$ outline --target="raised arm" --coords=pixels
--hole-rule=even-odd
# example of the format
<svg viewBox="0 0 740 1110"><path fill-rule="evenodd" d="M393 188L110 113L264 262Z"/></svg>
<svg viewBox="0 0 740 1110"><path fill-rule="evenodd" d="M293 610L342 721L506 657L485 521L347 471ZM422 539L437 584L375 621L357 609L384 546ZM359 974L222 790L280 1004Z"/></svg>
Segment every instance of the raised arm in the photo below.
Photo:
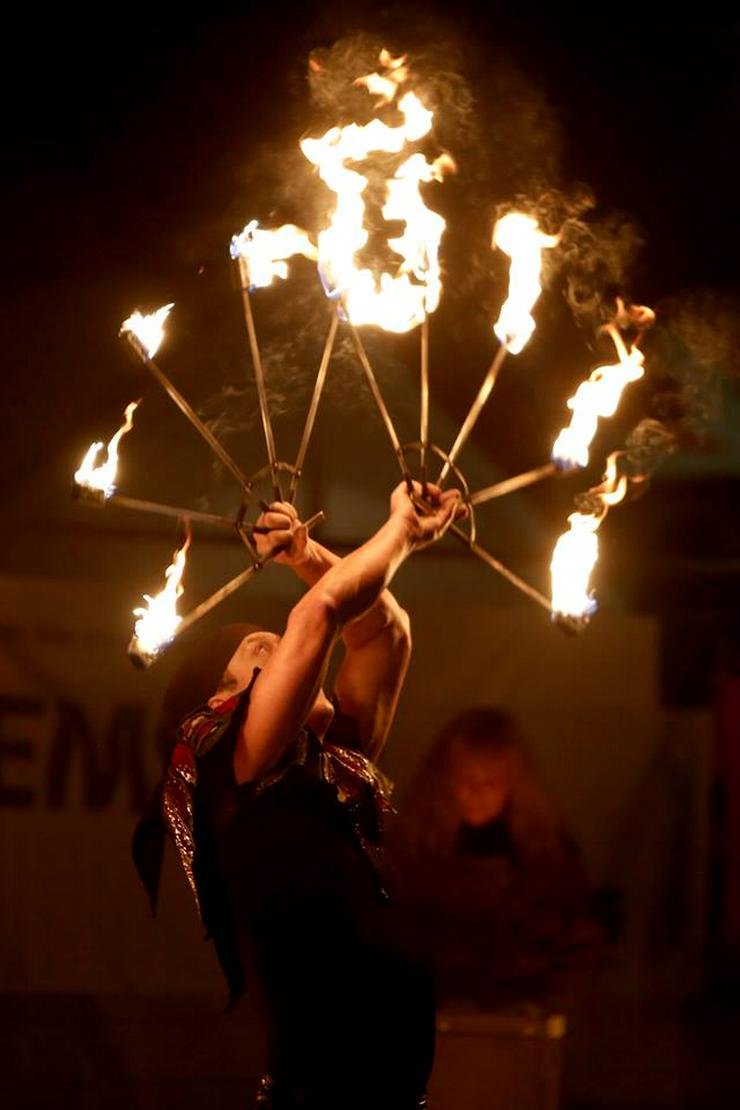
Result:
<svg viewBox="0 0 740 1110"><path fill-rule="evenodd" d="M443 493L431 486L429 495L434 512L419 517L403 484L393 492L389 519L365 544L327 569L291 611L285 633L268 661L253 690L249 710L241 731L234 766L240 781L250 780L275 764L303 727L323 680L331 653L339 636L376 606L400 564L412 553L439 538L456 516L460 495L454 490ZM385 601L372 619L380 626L388 612ZM386 700L395 704L398 694L397 688ZM287 530L284 542L290 544L293 530ZM273 539L280 542L280 532Z"/></svg>
<svg viewBox="0 0 740 1110"><path fill-rule="evenodd" d="M410 658L411 639L408 615L389 590L385 589L365 613L345 626L341 632L345 653L335 680L334 690L343 714L353 719L356 729L355 739L370 758L377 759L381 753L392 722ZM298 520L295 508L288 503L277 502L258 521L281 533L284 542L286 533L291 535L277 561L287 564L307 586L314 587L329 570L341 561L338 556L309 536ZM266 539L260 543L267 552L270 542Z"/></svg>

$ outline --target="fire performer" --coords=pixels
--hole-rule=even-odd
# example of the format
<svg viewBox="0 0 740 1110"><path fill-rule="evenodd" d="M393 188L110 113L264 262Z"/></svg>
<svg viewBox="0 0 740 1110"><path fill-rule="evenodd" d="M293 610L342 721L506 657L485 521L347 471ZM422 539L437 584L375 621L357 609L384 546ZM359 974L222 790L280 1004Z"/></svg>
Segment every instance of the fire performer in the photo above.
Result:
<svg viewBox="0 0 740 1110"><path fill-rule="evenodd" d="M434 1004L430 974L418 963L391 896L384 866L382 818L389 805L384 777L375 767L393 718L410 656L409 618L386 587L407 556L440 538L461 511L458 493L426 484L429 515L418 515L405 482L392 493L388 521L363 545L341 560L309 537L289 502L275 502L258 522L273 531L257 538L262 556L280 548L277 560L291 567L309 588L292 610L282 637L244 625L231 625L197 645L170 685L164 706L168 718L179 725L154 806L138 825L134 838L134 858L154 904L156 898L165 829L174 841L229 985L232 1005L247 985L266 1024L269 1074L260 1081L256 1106L278 1110L416 1110L423 1105L434 1045ZM332 653L341 637L345 650L330 701L321 690Z"/></svg>

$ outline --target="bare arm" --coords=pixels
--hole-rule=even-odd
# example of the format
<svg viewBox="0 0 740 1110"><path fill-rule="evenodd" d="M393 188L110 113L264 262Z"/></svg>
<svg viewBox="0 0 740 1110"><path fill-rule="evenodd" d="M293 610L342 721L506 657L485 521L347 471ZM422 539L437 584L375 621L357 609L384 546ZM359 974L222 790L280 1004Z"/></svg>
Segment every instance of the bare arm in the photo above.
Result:
<svg viewBox="0 0 740 1110"><path fill-rule="evenodd" d="M390 517L369 541L328 569L308 591L291 612L285 633L255 685L235 756L235 770L239 781L250 780L275 764L303 726L325 675L332 648L347 626L361 618L378 602L397 569L410 554L441 536L454 518L459 502L458 491L432 491L434 510L429 516L418 517L403 484L392 493Z"/></svg>
<svg viewBox="0 0 740 1110"><path fill-rule="evenodd" d="M385 589L365 613L344 626L341 635L345 648L345 654L336 677L334 690L344 713L356 722L360 747L370 758L377 759L382 751L393 719L410 658L411 639L408 615L389 590ZM329 570L341 561L338 556L306 534L292 505L278 501L258 522L281 532L284 541L286 531L291 537L284 551L276 560L289 566L307 586L314 587ZM260 545L267 551L269 542L266 538Z"/></svg>

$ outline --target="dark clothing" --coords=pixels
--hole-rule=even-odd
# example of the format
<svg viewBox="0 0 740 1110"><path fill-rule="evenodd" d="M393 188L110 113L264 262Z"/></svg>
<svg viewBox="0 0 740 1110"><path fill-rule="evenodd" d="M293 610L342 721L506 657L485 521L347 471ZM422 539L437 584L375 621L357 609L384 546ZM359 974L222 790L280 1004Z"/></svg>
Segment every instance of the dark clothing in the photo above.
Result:
<svg viewBox="0 0 740 1110"><path fill-rule="evenodd" d="M471 856L480 858L493 857L505 857L514 855L514 848L512 838L507 825L503 819L498 818L492 820L481 826L461 825L458 831L456 846L456 854L462 856Z"/></svg>
<svg viewBox="0 0 740 1110"><path fill-rule="evenodd" d="M217 711L203 710L184 721L179 737L195 746L192 873L203 916L235 999L246 982L266 1023L272 1106L310 1110L412 1110L423 1096L434 1052L434 1003L430 976L410 953L398 907L389 900L381 844L381 810L386 806L379 774L361 753L334 744L331 730L324 745L308 732L275 770L253 782L237 785L233 771L233 754L240 721L249 695ZM347 721L340 718L335 736L346 740Z"/></svg>
<svg viewBox="0 0 740 1110"><path fill-rule="evenodd" d="M451 853L406 856L400 840L397 853L411 901L434 971L437 997L440 1002L468 1000L488 1009L524 1002L545 1002L566 1005L570 996L578 991L594 970L602 944L601 931L594 916L588 883L577 849L566 835L560 832L546 852L524 855L515 843L507 822L499 817L482 826L459 826Z"/></svg>

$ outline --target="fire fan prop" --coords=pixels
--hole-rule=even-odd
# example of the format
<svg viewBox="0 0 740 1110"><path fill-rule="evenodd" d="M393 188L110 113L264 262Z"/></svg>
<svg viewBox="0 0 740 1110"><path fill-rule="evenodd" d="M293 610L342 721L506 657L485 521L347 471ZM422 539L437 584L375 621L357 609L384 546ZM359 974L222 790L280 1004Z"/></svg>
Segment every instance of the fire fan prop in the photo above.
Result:
<svg viewBox="0 0 740 1110"><path fill-rule="evenodd" d="M550 462L472 493L457 461L493 389L507 356L515 357L525 348L536 327L533 313L542 292L541 273L544 252L558 251L560 235L545 233L531 213L510 210L494 223L491 246L509 257L508 291L492 330L499 345L453 445L446 452L429 437L429 371L430 321L443 295L439 253L445 220L425 204L419 187L455 171L453 159L443 152L431 161L417 148L432 132L433 116L418 92L407 59L381 52L377 71L356 80L374 100L374 118L368 123L332 127L319 138L303 138L299 148L335 197L324 227L314 235L292 224L269 230L252 220L231 240L230 252L238 279L267 455L266 467L247 477L155 361L172 303L146 316L135 311L122 325L121 336L131 353L165 391L238 484L242 495L238 511L230 517L123 497L116 489L118 452L123 437L132 431L138 401L127 406L123 423L98 462L104 445L94 442L74 476L74 494L92 505L112 504L181 519L187 536L166 571L163 591L133 611L137 619L128 654L137 665L149 666L172 640L251 578L262 566L253 541L257 526L245 522L248 510L268 508L256 490L267 477L275 499L295 500L339 329L347 330L404 477L411 490L411 458L424 491L433 459L441 464L436 482L456 479L468 509L467 530L453 525L452 534L474 554L547 610L561 627L577 631L587 623L597 606L590 584L598 553L597 531L610 508L624 498L630 480L619 471L620 452L610 455L603 483L580 498L581 508L569 517L569 530L558 540L553 553L551 599L520 578L476 542L476 507L541 480L585 468L599 420L614 415L625 387L645 374L640 339L655 320L650 309L618 303L615 318L605 329L616 349L616 363L595 368L567 403L573 416L554 441ZM291 464L278 458L252 304L254 292L289 276L289 262L298 254L314 262L331 309L328 330L296 458ZM419 441L401 444L359 332L367 324L397 334L419 329L420 391ZM236 532L248 556L247 568L182 618L176 610L194 526L224 527ZM365 194L370 174L382 174L383 218L403 224L403 232L387 244L399 260L392 271L374 272L357 264L368 237ZM310 527L323 518L319 511L305 523ZM424 496L415 498L419 513L425 511ZM622 332L633 335L629 348Z"/></svg>

